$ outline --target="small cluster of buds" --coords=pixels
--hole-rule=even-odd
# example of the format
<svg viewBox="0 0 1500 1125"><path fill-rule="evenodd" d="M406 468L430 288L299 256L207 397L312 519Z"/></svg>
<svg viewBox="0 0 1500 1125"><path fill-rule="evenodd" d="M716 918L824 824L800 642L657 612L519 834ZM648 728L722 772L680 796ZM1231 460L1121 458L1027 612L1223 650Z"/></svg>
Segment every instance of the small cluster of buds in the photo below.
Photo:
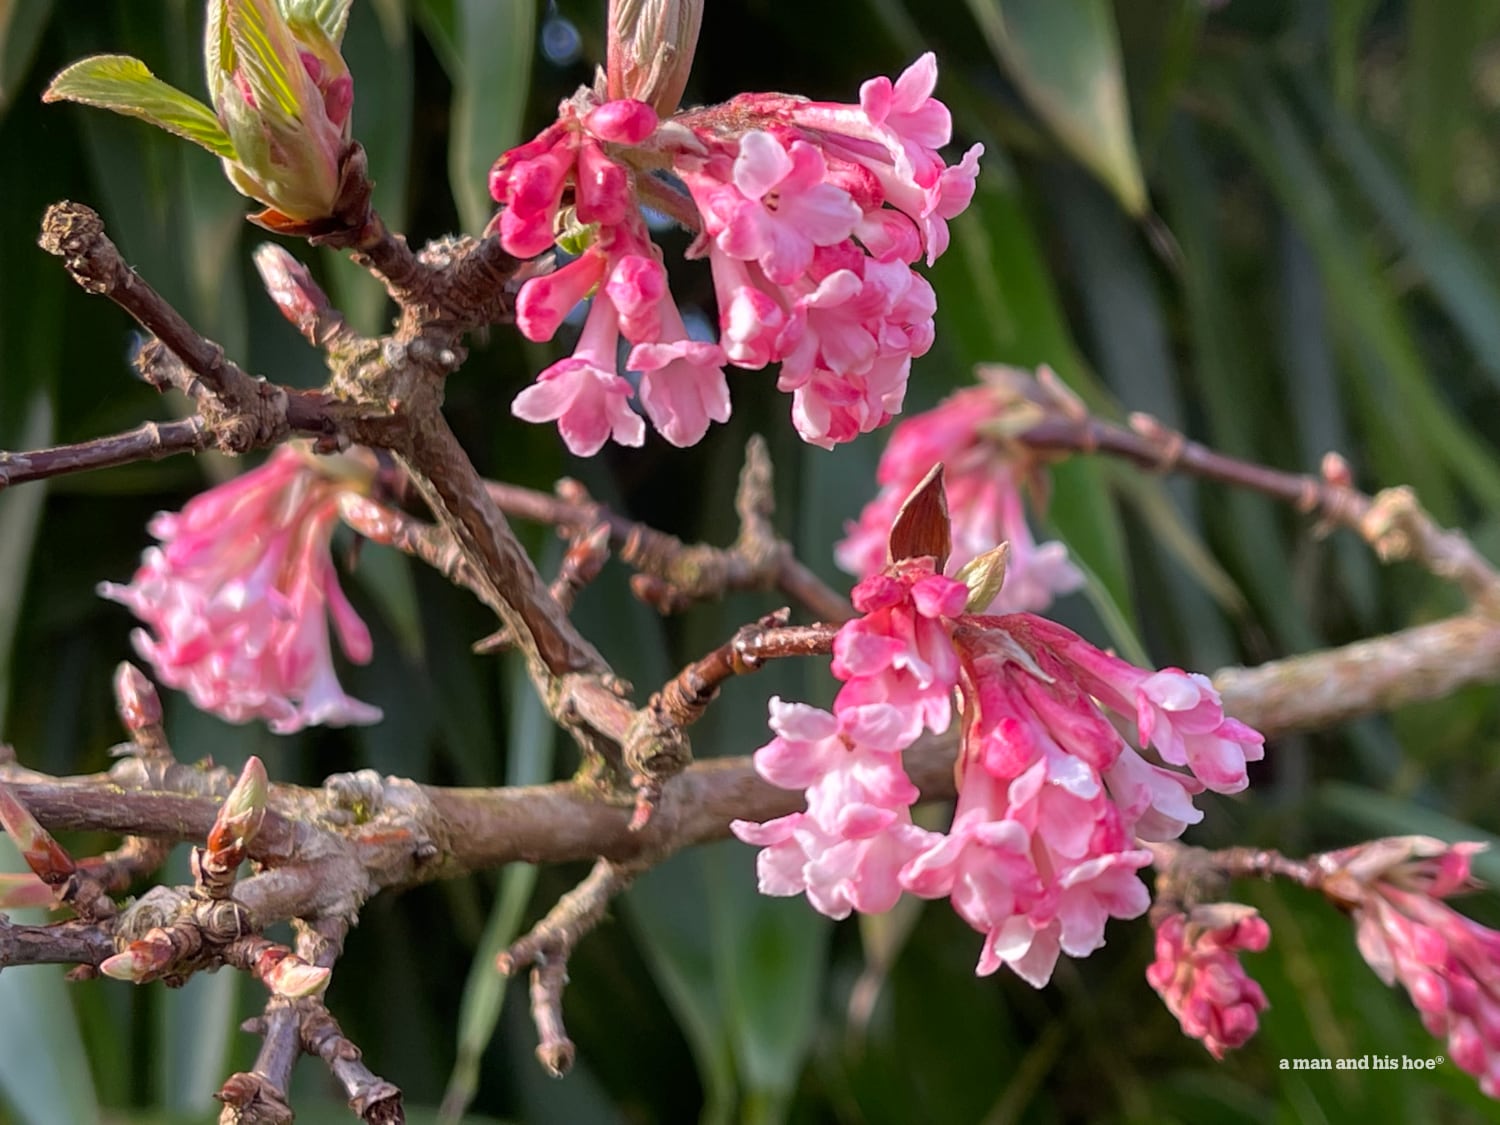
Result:
<svg viewBox="0 0 1500 1125"><path fill-rule="evenodd" d="M1386 985L1399 984L1407 991L1429 1033L1447 1040L1452 1061L1479 1080L1480 1089L1491 1098L1500 1098L1500 933L1463 916L1442 900L1478 887L1471 875L1472 856L1486 848L1482 843L1448 843L1428 837L1411 836L1378 840L1320 857L1319 889L1352 913L1359 951Z"/></svg>
<svg viewBox="0 0 1500 1125"><path fill-rule="evenodd" d="M1215 1059L1222 1059L1227 1050L1243 1046L1258 1030L1259 1013L1269 1006L1261 986L1249 978L1239 960L1240 951L1262 952L1270 942L1270 928L1252 907L1234 903L1216 903L1195 907L1189 914L1171 913L1157 925L1154 962L1147 970L1147 980L1180 1023L1184 1034L1201 1040Z"/></svg>
<svg viewBox="0 0 1500 1125"><path fill-rule="evenodd" d="M934 291L910 266L924 255L930 264L948 246L948 223L972 198L981 146L972 147L957 166L947 166L937 152L952 135L948 110L932 96L938 68L928 53L896 80L877 78L863 84L858 105L820 103L783 95L741 95L727 104L663 118L646 102L624 97L602 102L589 90L562 104L558 120L533 140L502 155L491 173L491 192L504 207L495 224L503 246L518 257L539 254L559 240L578 255L555 273L528 281L518 299L517 324L531 340L550 340L569 311L592 292L592 304L574 355L549 367L513 404L515 414L530 421L556 421L571 451L592 455L610 438L624 445L641 445L645 426L629 405L633 387L618 371L620 337L633 345L624 366L640 375L640 404L657 430L676 446L690 445L730 412L726 365L754 370L781 362L780 388L793 393L793 422L805 440L828 448L882 425L901 409L910 365L933 341ZM719 304L719 341L693 340L668 287L661 256L645 224L641 207L690 208L701 231L688 256L709 259ZM658 173L670 174L689 191L687 200Z"/></svg>

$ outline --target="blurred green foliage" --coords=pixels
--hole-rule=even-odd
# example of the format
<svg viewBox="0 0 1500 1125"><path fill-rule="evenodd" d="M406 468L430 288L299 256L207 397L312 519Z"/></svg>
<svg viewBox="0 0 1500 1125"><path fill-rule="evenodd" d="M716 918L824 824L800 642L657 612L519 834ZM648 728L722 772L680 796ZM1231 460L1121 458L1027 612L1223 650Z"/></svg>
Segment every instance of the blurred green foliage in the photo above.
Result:
<svg viewBox="0 0 1500 1125"><path fill-rule="evenodd" d="M1051 365L1100 411L1146 410L1227 451L1296 470L1339 448L1366 485L1412 482L1431 509L1493 552L1500 540L1500 240L1500 1L972 0L966 5L844 0L815 4L709 3L690 101L774 88L851 101L860 81L936 49L960 139L987 144L979 192L933 276L940 298L937 348L916 366L907 408L928 407L984 361ZM1280 1058L1442 1054L1401 995L1384 988L1356 956L1348 923L1304 892L1237 887L1273 924L1272 950L1248 961L1273 1001L1258 1039L1220 1066L1184 1037L1144 983L1149 929L1115 922L1109 946L1038 993L1013 978L974 979L979 937L939 906L835 928L797 902L757 897L751 849L729 842L676 857L643 879L573 960L566 1011L581 1063L562 1084L541 1075L521 989L505 992L489 967L494 949L552 903L582 872L518 868L372 903L333 982L330 1002L375 1069L404 1087L415 1122L472 1099L473 1121L1212 1122L1493 1121L1495 1110L1451 1064L1428 1075L1282 1073ZM301 386L317 382L321 366L257 290L247 251L259 238L210 157L134 122L37 100L50 74L91 51L130 51L166 80L196 93L201 3L182 0L79 5L0 0L0 447L82 439L180 410L130 379L131 326L116 309L82 295L34 245L42 207L61 197L93 203L139 271L251 370ZM1096 577L1090 594L1057 607L1064 622L1162 663L1207 669L1346 641L1454 611L1457 595L1411 567L1381 570L1349 536L1315 539L1303 520L1258 498L1082 459L1058 466L1049 520ZM370 150L382 213L415 241L485 222L484 171L495 154L541 125L603 55L600 0L372 0L356 7L348 38L358 135ZM366 549L351 586L378 639L375 664L348 672L351 690L386 707L387 722L366 731L286 737L220 724L171 699L169 724L179 757L263 755L274 777L305 782L364 766L437 782L491 784L566 774L572 764L511 664L467 655L491 624L477 603L403 560ZM131 573L151 514L235 468L208 456L127 468L0 494L0 731L30 766L60 773L100 769L119 734L110 710L109 673L127 651L128 615L91 595L94 583ZM768 377L738 377L734 418L694 450L614 450L585 465L566 460L551 429L518 424L503 407L548 355L496 330L450 387L451 418L484 472L543 487L567 472L625 511L683 536L728 541L734 469L749 434L767 433L777 465L781 528L827 578L837 529L870 497L880 436L828 454L799 445ZM262 999L225 973L176 992L108 983L67 988L45 970L0 976L0 1115L28 1125L207 1120L218 1081L251 1061L257 1042L233 1029ZM1401 831L1480 839L1500 834L1497 693L1474 688L1446 701L1274 744L1247 800L1215 801L1194 840L1308 850ZM615 568L580 599L579 624L643 691L775 602L745 595L662 622L632 601ZM827 699L825 672L781 665L729 687L694 736L699 755L747 754L760 740L768 694ZM365 330L388 316L380 290L346 263L299 248ZM309 1062L296 1079L299 1121L348 1121L325 1077ZM688 267L673 284L686 303L708 301L707 271ZM528 543L555 559L549 533L528 528ZM1483 896L1468 908L1493 925L1500 910Z"/></svg>

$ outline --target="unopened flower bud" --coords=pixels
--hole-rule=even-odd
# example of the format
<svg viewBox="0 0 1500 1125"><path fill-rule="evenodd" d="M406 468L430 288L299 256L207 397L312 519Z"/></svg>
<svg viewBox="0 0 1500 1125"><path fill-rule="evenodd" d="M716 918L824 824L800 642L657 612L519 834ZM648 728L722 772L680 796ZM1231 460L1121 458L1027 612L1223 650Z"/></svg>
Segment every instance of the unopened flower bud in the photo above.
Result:
<svg viewBox="0 0 1500 1125"><path fill-rule="evenodd" d="M263 982L274 994L289 998L298 998L316 995L326 990L332 970L311 965L295 955L288 953L267 967L259 974Z"/></svg>
<svg viewBox="0 0 1500 1125"><path fill-rule="evenodd" d="M646 103L662 117L670 116L680 103L692 64L702 18L703 0L611 0L607 50L607 95L611 101L630 98Z"/></svg>
<svg viewBox="0 0 1500 1125"><path fill-rule="evenodd" d="M10 837L31 870L45 883L55 886L65 881L75 873L76 865L67 853L15 795L9 786L0 783L0 825Z"/></svg>
<svg viewBox="0 0 1500 1125"><path fill-rule="evenodd" d="M141 983L152 979L166 969L173 959L174 949L170 941L159 931L153 931L152 935L129 944L125 950L103 961L98 967L104 975L120 980Z"/></svg>
<svg viewBox="0 0 1500 1125"><path fill-rule="evenodd" d="M126 660L117 667L114 683L118 714L127 730L134 734L161 724L163 717L160 699L153 684L140 669Z"/></svg>
<svg viewBox="0 0 1500 1125"><path fill-rule="evenodd" d="M247 760L240 776L221 807L208 837L209 853L220 854L234 850L236 865L240 854L252 841L264 820L268 791L268 780L264 766L258 757L252 756Z"/></svg>
<svg viewBox="0 0 1500 1125"><path fill-rule="evenodd" d="M275 0L211 0L204 44L207 80L214 109L233 147L235 156L224 159L225 172L237 189L291 220L313 220L329 216L335 206L340 185L340 162L349 139L352 80L334 38L314 19L287 20Z"/></svg>
<svg viewBox="0 0 1500 1125"><path fill-rule="evenodd" d="M263 243L253 252L253 260L267 291L284 317L312 344L320 346L329 333L342 319L333 309L327 296L306 267L281 246L273 243Z"/></svg>
<svg viewBox="0 0 1500 1125"><path fill-rule="evenodd" d="M955 576L956 580L965 584L970 591L964 612L971 614L983 614L1000 593L1003 585L1010 553L1010 544L1005 542L973 559L958 570Z"/></svg>

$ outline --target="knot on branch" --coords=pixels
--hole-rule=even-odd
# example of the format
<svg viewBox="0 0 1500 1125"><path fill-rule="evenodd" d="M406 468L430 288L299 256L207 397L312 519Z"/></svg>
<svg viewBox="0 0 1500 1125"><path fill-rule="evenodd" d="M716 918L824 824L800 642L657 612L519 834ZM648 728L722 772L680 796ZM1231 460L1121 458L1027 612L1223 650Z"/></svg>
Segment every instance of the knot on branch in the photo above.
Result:
<svg viewBox="0 0 1500 1125"><path fill-rule="evenodd" d="M90 293L107 295L120 281L120 262L117 250L105 233L102 219L95 211L85 205L69 201L62 201L49 207L45 213L39 245L47 253L62 258L65 267L76 283Z"/></svg>
<svg viewBox="0 0 1500 1125"><path fill-rule="evenodd" d="M286 1125L295 1119L284 1093L264 1074L240 1072L230 1076L214 1096L225 1106L219 1120L221 1125Z"/></svg>
<svg viewBox="0 0 1500 1125"><path fill-rule="evenodd" d="M666 781L682 771L692 760L691 744L684 732L664 707L659 693L633 717L622 742L622 761L636 795L636 807L630 823L631 830L639 830L648 822Z"/></svg>

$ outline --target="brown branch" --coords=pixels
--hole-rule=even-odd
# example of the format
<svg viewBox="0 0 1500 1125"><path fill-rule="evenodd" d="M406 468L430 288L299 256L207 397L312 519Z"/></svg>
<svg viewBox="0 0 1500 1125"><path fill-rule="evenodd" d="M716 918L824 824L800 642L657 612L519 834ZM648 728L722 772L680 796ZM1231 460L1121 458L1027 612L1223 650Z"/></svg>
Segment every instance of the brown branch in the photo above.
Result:
<svg viewBox="0 0 1500 1125"><path fill-rule="evenodd" d="M278 389L248 375L226 357L222 348L202 337L167 301L127 265L105 232L99 215L86 206L65 201L47 208L40 243L46 252L62 258L72 278L87 291L110 298L171 350L229 409L259 423L247 437L253 443L273 440L277 429L274 414L267 400L274 398Z"/></svg>
<svg viewBox="0 0 1500 1125"><path fill-rule="evenodd" d="M1441 699L1470 684L1500 682L1500 623L1476 611L1340 647L1291 657L1250 668L1223 669L1213 679L1223 695L1225 711L1269 735L1325 727L1366 715L1393 710L1414 703Z"/></svg>
<svg viewBox="0 0 1500 1125"><path fill-rule="evenodd" d="M399 452L424 499L476 565L474 569L496 601L486 596L486 603L501 605L502 621L514 631L535 672L545 672L543 679L559 677L571 672L606 673L609 668L593 645L580 635L557 604L441 415L434 413L413 429L408 447Z"/></svg>
<svg viewBox="0 0 1500 1125"><path fill-rule="evenodd" d="M301 1023L301 1047L307 1053L319 1057L344 1089L350 1106L361 1120L372 1125L404 1121L401 1091L393 1084L377 1076L364 1065L359 1049L344 1035L337 1021L321 1002L310 1006Z"/></svg>
<svg viewBox="0 0 1500 1125"><path fill-rule="evenodd" d="M1222 454L1178 434L1150 415L1133 414L1129 430L1092 416L1054 379L1046 379L1023 393L1045 410L1044 419L1019 431L1012 439L1034 450L1107 453L1156 472L1182 472L1261 493L1286 502L1328 524L1352 529L1370 544L1384 562L1408 558L1461 588L1474 605L1500 617L1500 572L1460 533L1439 527L1408 488L1387 489L1372 497L1354 488L1347 464L1333 454L1325 460L1322 475L1289 473Z"/></svg>
<svg viewBox="0 0 1500 1125"><path fill-rule="evenodd" d="M0 488L72 473L112 467L140 461L158 460L183 452L199 452L214 444L214 436L202 418L195 417L166 423L148 422L130 431L77 443L24 452L0 452Z"/></svg>
<svg viewBox="0 0 1500 1125"><path fill-rule="evenodd" d="M577 782L486 789L420 786L409 783L390 802L403 802L415 824L401 837L382 819L360 827L352 840L353 853L333 847L342 838L278 811L297 810L309 818L328 818L326 791L273 785L268 813L248 853L284 866L238 883L235 896L251 906L260 924L309 913L309 903L322 902L340 888L395 889L515 862L552 863L607 858L622 863L725 837L732 819L765 821L801 808L802 794L778 789L756 776L746 756L693 763L666 787L648 825L632 832L630 806L602 799L596 788ZM1271 737L1443 697L1469 684L1500 681L1500 631L1482 615L1467 614L1368 641L1246 669L1226 669L1215 677L1227 711ZM11 783L14 792L48 830L91 830L199 841L206 837L232 779L223 770L208 793L159 791L123 785L112 775L41 781L13 766L3 766L0 777L33 777ZM952 797L955 734L925 739L905 754L906 769L927 800ZM767 740L769 733L746 732L746 743ZM289 857L310 853L307 863L287 865ZM437 848L419 861L424 838Z"/></svg>
<svg viewBox="0 0 1500 1125"><path fill-rule="evenodd" d="M107 930L90 921L70 921L46 925L22 925L11 923L4 915L0 915L0 969L16 966L49 963L97 966L116 952Z"/></svg>
<svg viewBox="0 0 1500 1125"><path fill-rule="evenodd" d="M579 941L600 923L611 900L629 886L634 877L649 864L639 863L624 865L600 858L581 884L560 898L548 914L527 933L497 957L497 968L508 977L528 966L532 967L530 994L533 1019L538 1032L537 1058L553 1077L565 1076L574 1061L575 1047L566 1032L562 1014L562 995L567 982L567 961Z"/></svg>
<svg viewBox="0 0 1500 1125"><path fill-rule="evenodd" d="M747 458L735 504L741 518L741 535L730 549L685 543L676 537L616 514L594 501L575 482L564 482L557 497L503 482L486 482L490 495L507 515L552 525L571 537L602 523L608 527L610 544L621 553L622 559L642 572L632 586L638 596L663 612L676 612L699 600L722 597L727 592L778 588L821 620L846 621L853 613L847 599L817 578L774 534L769 522L771 490L770 469L763 442L756 438L747 446Z"/></svg>

